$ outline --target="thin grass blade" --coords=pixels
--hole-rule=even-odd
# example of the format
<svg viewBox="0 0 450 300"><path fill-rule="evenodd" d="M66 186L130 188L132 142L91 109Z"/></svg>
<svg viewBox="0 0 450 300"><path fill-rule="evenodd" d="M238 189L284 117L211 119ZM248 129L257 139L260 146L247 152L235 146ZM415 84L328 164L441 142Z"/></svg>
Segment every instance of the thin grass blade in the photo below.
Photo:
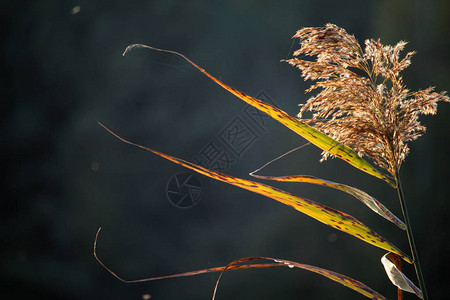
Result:
<svg viewBox="0 0 450 300"><path fill-rule="evenodd" d="M162 52L175 54L181 57L223 88L257 109L265 113L285 126L298 134L321 149L328 152L345 161L351 165L369 174L385 181L395 188L396 184L386 175L380 172L350 148L338 142L312 127L291 116L285 112L262 101L247 95L225 84L207 72L198 65L183 55L175 51L156 48L147 45L139 44L134 44L127 47L123 54L124 55L130 51L137 48L145 48Z"/></svg>
<svg viewBox="0 0 450 300"><path fill-rule="evenodd" d="M98 263L104 268L113 276L119 280L125 283L134 283L152 281L166 279L182 277L186 277L204 274L209 273L218 272L256 268L282 267L286 267L287 266L279 263L269 263L246 265L240 265L216 267L203 269L194 271L186 272L163 276L159 276L140 279L131 280L125 279L118 275L105 265L102 260L98 257L97 250L97 246L98 238L101 230L101 226L97 231L94 243L93 254Z"/></svg>
<svg viewBox="0 0 450 300"><path fill-rule="evenodd" d="M227 175L209 170L205 168L186 161L131 142L124 139L119 136L100 123L99 124L105 129L121 141L153 153L184 167L206 176L268 197L291 207L325 224L354 236L366 242L375 246L397 254L407 262L412 263L412 259L395 246L369 228L361 222L352 216L308 199L297 196L276 188L256 182Z"/></svg>

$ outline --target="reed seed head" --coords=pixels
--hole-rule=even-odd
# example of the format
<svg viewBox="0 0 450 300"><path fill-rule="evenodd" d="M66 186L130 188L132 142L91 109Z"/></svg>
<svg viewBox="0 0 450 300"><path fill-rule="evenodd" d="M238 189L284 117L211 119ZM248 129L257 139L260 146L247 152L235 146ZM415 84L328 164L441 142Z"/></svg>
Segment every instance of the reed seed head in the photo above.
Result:
<svg viewBox="0 0 450 300"><path fill-rule="evenodd" d="M432 87L414 92L409 91L404 84L400 73L411 64L411 58L416 52L409 52L402 59L399 55L407 43L401 40L394 46L384 45L378 40L369 39L365 41L365 49L363 50L353 35L348 34L345 30L333 24L326 24L326 27L310 27L299 30L293 38L300 38L301 48L294 52L295 57L285 61L300 69L305 80L316 81L306 92L318 90L318 94L312 97L301 107L298 118L359 153L371 157L375 163L396 178L399 169L409 150L407 143L421 136L427 130L418 120L419 114L436 114L438 101L450 102L446 92L436 93ZM322 161L331 155L325 150L322 154ZM311 112L311 118L303 119L305 112Z"/></svg>

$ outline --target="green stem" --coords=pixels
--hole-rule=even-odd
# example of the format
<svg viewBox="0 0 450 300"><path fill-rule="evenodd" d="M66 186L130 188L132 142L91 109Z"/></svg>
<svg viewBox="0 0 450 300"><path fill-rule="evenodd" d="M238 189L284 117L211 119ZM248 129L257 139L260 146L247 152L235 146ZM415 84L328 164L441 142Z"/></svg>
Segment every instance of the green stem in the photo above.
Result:
<svg viewBox="0 0 450 300"><path fill-rule="evenodd" d="M397 179L398 185L397 189L398 195L400 202L403 215L405 220L407 235L412 254L413 262L415 270L419 283L420 288L422 292L424 300L428 300L425 284L417 252L417 248L416 248L412 231L411 225L405 200L399 175L397 172Z"/></svg>

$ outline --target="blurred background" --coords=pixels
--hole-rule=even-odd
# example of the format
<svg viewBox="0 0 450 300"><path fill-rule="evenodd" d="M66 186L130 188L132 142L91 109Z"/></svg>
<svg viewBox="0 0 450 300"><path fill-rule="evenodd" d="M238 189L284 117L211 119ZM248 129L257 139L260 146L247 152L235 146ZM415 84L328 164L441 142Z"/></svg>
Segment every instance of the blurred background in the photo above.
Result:
<svg viewBox="0 0 450 300"><path fill-rule="evenodd" d="M290 38L302 27L334 23L355 35L360 43L369 38L380 38L384 44L394 44L400 40L410 41L405 51L418 51L403 77L411 91L435 85L438 91L450 89L450 3L444 0L382 1L276 1L73 1L2 1L0 5L2 46L1 115L2 216L1 221L1 295L12 299L51 298L60 299L171 299L210 299L218 274L212 274L135 284L125 284L114 278L93 259L93 241L99 225L103 228L99 238L98 253L105 263L125 279L159 276L223 265L241 257L264 256L287 259L330 269L358 279L389 298L396 298L396 290L390 283L380 262L383 251L335 230L270 199L195 174L196 206L180 208L168 201L167 192L171 177L188 171L152 154L120 142L99 126L101 122L129 140L190 161L205 159L213 152L223 159L214 165L229 174L250 179L248 173L281 154L305 143L303 139L274 122L257 116L244 104L177 57L138 49L123 57L122 53L128 44L142 43L181 52L226 83L252 96L260 95L294 116L309 96L303 92L310 85L300 77L300 71L279 60L288 58L299 45ZM437 116L421 118L428 133L413 143L401 173L430 299L443 299L450 279L448 262L450 205L448 189L450 106L441 102ZM237 271L224 274L216 299L364 299L361 295L317 275L299 269L279 268L274 269ZM335 159L319 163L320 151L309 146L271 164L262 174L273 175L307 174L359 187L380 200L396 214L401 215L395 191L386 184ZM351 214L409 253L405 234L346 194L316 186L272 183L278 187ZM224 132L234 128L249 129L244 143L236 150L226 144ZM413 268L405 265L405 272L416 282Z"/></svg>

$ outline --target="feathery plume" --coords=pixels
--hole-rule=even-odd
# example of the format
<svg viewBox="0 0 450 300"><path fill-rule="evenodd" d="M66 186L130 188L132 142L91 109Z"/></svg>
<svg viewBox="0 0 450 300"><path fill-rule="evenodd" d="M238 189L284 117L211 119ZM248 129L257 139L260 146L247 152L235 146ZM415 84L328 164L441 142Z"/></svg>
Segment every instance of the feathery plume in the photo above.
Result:
<svg viewBox="0 0 450 300"><path fill-rule="evenodd" d="M301 70L303 78L317 81L306 92L320 89L319 93L308 100L301 108L298 117L302 118L306 111L312 112L311 119L301 119L341 143L350 147L360 155L366 155L372 158L376 164L391 174L393 178L397 178L397 173L409 150L407 143L421 136L426 129L418 120L419 114L435 114L437 110L437 101L450 101L445 92L438 93L431 87L411 93L405 86L399 73L411 64L411 58L416 52L410 52L400 59L400 53L407 43L401 40L394 46L381 45L380 40L365 40L365 49L363 50L353 35L348 34L345 30L333 24L326 24L326 27L310 27L299 30L293 38L300 38L301 48L294 52L295 57L285 61ZM322 160L326 159L330 154L324 151ZM314 56L314 60L303 59Z"/></svg>

